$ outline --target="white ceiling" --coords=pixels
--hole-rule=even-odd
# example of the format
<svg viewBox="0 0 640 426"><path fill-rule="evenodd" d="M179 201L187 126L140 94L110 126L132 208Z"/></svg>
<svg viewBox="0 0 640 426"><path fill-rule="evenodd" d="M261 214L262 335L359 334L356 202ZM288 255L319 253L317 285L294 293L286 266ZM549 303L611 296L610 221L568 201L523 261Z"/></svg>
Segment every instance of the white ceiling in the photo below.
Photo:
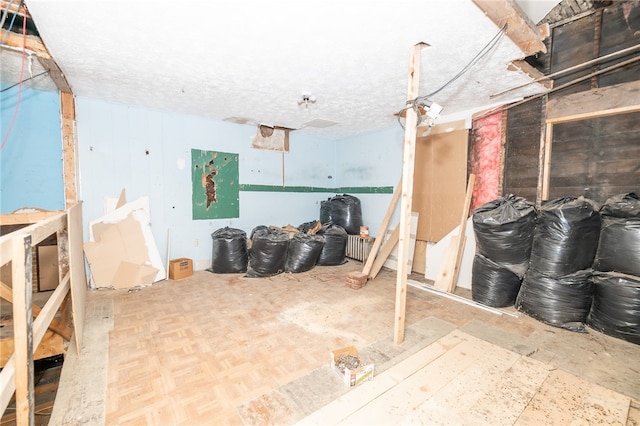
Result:
<svg viewBox="0 0 640 426"><path fill-rule="evenodd" d="M397 123L394 113L405 107L410 47L421 41L430 44L422 52L420 95L424 95L438 89L460 71L500 31L471 0L246 0L177 2L164 0L25 0L41 36L76 95L214 118L300 128L299 132L335 139L392 126ZM468 72L431 99L444 107L442 119L467 111L541 92L544 88L534 84L499 98L490 98L491 94L529 82L530 78L518 71L507 71L510 62L525 56L505 35L494 48ZM2 85L9 84L20 67L19 54L2 49ZM521 0L524 8L531 7L539 14L548 12L556 2ZM329 128L303 127L304 123L315 119L331 120L339 123ZM297 105L303 92L311 92L318 100L307 108ZM38 78L24 84L45 84L47 79ZM31 76L41 71L35 60Z"/></svg>

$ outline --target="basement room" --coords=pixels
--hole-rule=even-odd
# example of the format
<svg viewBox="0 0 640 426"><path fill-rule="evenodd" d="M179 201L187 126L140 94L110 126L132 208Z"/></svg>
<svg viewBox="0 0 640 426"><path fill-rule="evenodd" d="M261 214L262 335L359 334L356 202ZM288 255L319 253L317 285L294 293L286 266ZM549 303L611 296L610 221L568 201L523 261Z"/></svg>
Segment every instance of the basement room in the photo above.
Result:
<svg viewBox="0 0 640 426"><path fill-rule="evenodd" d="M126 1L0 0L0 425L554 425L577 424L640 426L640 1L568 0L299 0L194 2Z"/></svg>

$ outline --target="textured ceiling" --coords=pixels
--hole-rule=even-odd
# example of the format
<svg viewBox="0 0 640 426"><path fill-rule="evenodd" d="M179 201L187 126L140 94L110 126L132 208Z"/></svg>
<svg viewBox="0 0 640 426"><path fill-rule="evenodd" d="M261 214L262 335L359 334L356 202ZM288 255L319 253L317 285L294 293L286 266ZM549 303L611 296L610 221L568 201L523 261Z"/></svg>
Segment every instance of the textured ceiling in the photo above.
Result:
<svg viewBox="0 0 640 426"><path fill-rule="evenodd" d="M422 41L430 44L422 52L420 95L424 95L442 87L481 51L500 30L471 0L275 0L195 1L187 2L136 0L123 1L25 0L42 38L76 95L239 122L260 123L295 128L304 133L335 139L392 126L397 122L394 113L405 107L410 47ZM498 98L490 98L491 94L529 82L530 78L521 72L507 70L510 61L524 58L523 52L505 36L468 72L434 96L432 100L444 107L441 120L459 113L541 92L543 88L536 83ZM302 126L315 119L335 121L337 125L323 128ZM303 92L310 92L317 101L306 108L297 104ZM2 50L3 85L11 80L4 72L9 57L19 55Z"/></svg>

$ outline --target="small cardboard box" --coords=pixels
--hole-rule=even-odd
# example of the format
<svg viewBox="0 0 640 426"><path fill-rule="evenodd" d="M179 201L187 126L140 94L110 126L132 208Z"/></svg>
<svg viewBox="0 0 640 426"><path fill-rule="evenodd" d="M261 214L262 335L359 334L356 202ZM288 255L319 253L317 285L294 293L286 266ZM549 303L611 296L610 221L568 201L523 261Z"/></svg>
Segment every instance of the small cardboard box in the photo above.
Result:
<svg viewBox="0 0 640 426"><path fill-rule="evenodd" d="M331 351L331 366L345 384L346 386L353 387L366 380L372 380L374 377L374 363L366 363L360 360L360 366L353 369L345 368L343 372L337 365L339 358L346 355L351 356L359 359L358 350L353 346L343 348Z"/></svg>
<svg viewBox="0 0 640 426"><path fill-rule="evenodd" d="M174 280L179 280L193 275L193 263L192 259L186 258L178 258L169 261L169 279Z"/></svg>

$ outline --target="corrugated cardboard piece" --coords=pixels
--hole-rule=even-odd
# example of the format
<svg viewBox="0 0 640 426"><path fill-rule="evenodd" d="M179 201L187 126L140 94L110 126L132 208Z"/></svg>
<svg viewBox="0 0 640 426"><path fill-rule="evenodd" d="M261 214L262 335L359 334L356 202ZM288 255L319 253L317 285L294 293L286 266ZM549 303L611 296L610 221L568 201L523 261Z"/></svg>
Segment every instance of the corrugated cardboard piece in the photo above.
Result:
<svg viewBox="0 0 640 426"><path fill-rule="evenodd" d="M89 228L91 240L83 245L90 268L93 287L129 288L142 285L148 285L165 278L165 271L149 225L149 206L148 197L142 197L134 202L123 204L119 201L120 206L106 215L92 222Z"/></svg>

